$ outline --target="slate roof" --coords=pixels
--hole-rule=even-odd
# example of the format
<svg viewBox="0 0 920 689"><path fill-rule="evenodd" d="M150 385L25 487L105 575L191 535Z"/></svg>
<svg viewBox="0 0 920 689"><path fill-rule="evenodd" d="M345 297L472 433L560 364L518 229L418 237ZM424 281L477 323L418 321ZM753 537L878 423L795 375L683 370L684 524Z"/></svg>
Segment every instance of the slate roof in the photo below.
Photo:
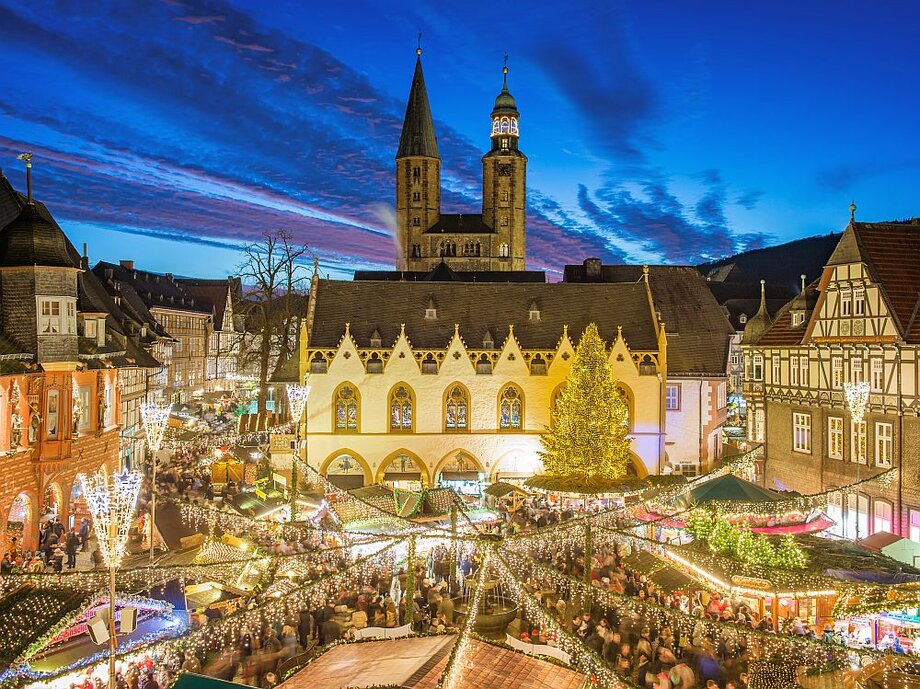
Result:
<svg viewBox="0 0 920 689"><path fill-rule="evenodd" d="M523 349L556 349L566 324L575 343L589 322L596 322L601 336L609 343L615 339L618 325L622 325L624 337L632 350L657 351L657 334L644 284L618 284L578 285L562 283L499 283L336 281L320 280L314 294L315 310L309 342L310 348L335 348L343 336L346 321L359 347L368 347L375 328L380 333L383 347L392 347L399 335L401 322L413 347L419 349L445 349L453 338L454 324L459 324L460 334L469 349L481 349L487 331L498 348L506 340L510 324L514 324L514 333ZM541 313L540 321L529 321L530 304L535 301ZM435 303L437 319L424 318L431 300Z"/></svg>
<svg viewBox="0 0 920 689"><path fill-rule="evenodd" d="M26 203L19 211L17 215L0 229L0 267L13 267L32 266L76 268L67 251L67 239L57 225L45 218L35 204Z"/></svg>
<svg viewBox="0 0 920 689"><path fill-rule="evenodd" d="M668 340L668 376L726 376L731 337L734 331L724 312L709 289L706 281L694 266L649 266L649 284L654 304L665 327ZM607 283L637 283L643 279L643 267L635 265L604 265L601 269L601 279ZM586 267L582 265L565 265L564 280L571 282L581 282L587 279Z"/></svg>
<svg viewBox="0 0 920 689"><path fill-rule="evenodd" d="M211 308L213 313L215 330L220 330L223 322L224 312L227 305L228 291L232 289L238 293L240 287L239 278L216 279L176 278L176 282L180 284L194 300L196 304Z"/></svg>
<svg viewBox="0 0 920 689"><path fill-rule="evenodd" d="M30 207L25 196L14 189L7 178L0 173L0 223L9 222L10 217L26 210L33 212L44 229L44 236L55 238L52 243L55 256L60 249L64 252L59 264L82 269L77 276L77 313L105 313L106 342L101 348L91 339L78 337L79 354L87 355L105 354L103 358L84 360L89 368L108 367L131 367L158 368L161 364L142 347L139 329L144 323L116 304L96 275L89 271L84 259L71 242L45 205L37 200ZM0 355L22 352L23 348L0 336ZM24 364L6 360L0 367L2 373L13 373ZM153 337L149 335L145 342L151 342ZM16 351L5 351L11 347ZM52 265L46 262L41 265Z"/></svg>
<svg viewBox="0 0 920 689"><path fill-rule="evenodd" d="M862 261L867 265L873 281L880 285L885 294L905 340L911 343L920 343L920 219L902 223L874 223L852 222L829 260L828 265ZM854 258L850 249L851 239L855 239L857 253Z"/></svg>
<svg viewBox="0 0 920 689"><path fill-rule="evenodd" d="M438 221L424 232L427 234L447 234L451 233L466 234L494 234L495 230L484 223L482 214L465 214L440 214Z"/></svg>
<svg viewBox="0 0 920 689"><path fill-rule="evenodd" d="M416 63L397 154L396 159L409 156L423 156L435 158L439 158L439 154L429 102L423 74L421 60L419 55Z"/></svg>
<svg viewBox="0 0 920 689"><path fill-rule="evenodd" d="M402 281L414 282L418 281L435 282L475 282L488 283L511 282L545 283L546 279L544 271L456 271L442 260L437 266L429 271L355 271L353 280Z"/></svg>
<svg viewBox="0 0 920 689"><path fill-rule="evenodd" d="M210 314L212 310L207 305L197 303L194 298L179 281L169 274L160 274L127 267L123 265L100 261L94 266L93 271L100 279L121 281L130 285L149 309L157 307Z"/></svg>

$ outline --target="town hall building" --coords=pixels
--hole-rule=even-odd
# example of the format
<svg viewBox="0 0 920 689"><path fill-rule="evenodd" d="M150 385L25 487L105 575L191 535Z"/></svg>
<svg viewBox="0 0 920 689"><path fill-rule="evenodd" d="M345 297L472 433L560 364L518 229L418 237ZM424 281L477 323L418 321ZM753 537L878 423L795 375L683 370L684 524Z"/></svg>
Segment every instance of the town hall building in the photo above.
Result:
<svg viewBox="0 0 920 689"><path fill-rule="evenodd" d="M642 476L686 468L688 474L707 469L720 455L731 327L697 271L691 268L612 266L603 279L569 266L564 282L548 283L543 272L526 270L525 176L527 159L519 148L520 114L508 87L508 70L491 112L490 148L483 158L483 213L450 215L440 213L441 161L419 55L396 157L397 228L403 249L395 271L357 271L352 281L322 279L315 272L301 339L299 380L311 386L303 427L308 463L341 487L355 488L376 483L410 489L441 484L474 494L489 480L520 480L542 471L540 438L550 423L551 411L572 366L578 342L588 323L596 324L609 349L608 360L620 394L627 405L631 444L629 473ZM671 380L671 361L682 378ZM670 438L669 422L680 431Z"/></svg>

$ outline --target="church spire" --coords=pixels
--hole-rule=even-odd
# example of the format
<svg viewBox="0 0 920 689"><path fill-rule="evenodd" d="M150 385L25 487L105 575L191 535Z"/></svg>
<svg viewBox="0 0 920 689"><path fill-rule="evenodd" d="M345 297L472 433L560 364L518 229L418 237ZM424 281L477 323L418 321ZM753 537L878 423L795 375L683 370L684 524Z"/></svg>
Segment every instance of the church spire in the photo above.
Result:
<svg viewBox="0 0 920 689"><path fill-rule="evenodd" d="M412 156L421 156L435 158L440 158L437 143L427 92L425 85L421 61L420 39L417 51L417 59L396 159Z"/></svg>

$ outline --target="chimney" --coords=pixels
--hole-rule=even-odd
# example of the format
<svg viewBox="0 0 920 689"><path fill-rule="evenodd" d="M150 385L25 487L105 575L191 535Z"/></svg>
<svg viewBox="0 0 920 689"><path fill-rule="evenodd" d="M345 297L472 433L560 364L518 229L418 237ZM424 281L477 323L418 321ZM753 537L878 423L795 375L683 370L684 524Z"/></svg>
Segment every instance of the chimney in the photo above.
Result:
<svg viewBox="0 0 920 689"><path fill-rule="evenodd" d="M120 265L127 270L132 271L134 270L134 260L128 260L122 259L120 261Z"/></svg>
<svg viewBox="0 0 920 689"><path fill-rule="evenodd" d="M87 243L83 242L83 254L81 260L81 266L84 270L88 270L88 263L89 261L88 256L88 252Z"/></svg>
<svg viewBox="0 0 920 689"><path fill-rule="evenodd" d="M592 257L584 260L585 274L587 281L601 281L601 259Z"/></svg>

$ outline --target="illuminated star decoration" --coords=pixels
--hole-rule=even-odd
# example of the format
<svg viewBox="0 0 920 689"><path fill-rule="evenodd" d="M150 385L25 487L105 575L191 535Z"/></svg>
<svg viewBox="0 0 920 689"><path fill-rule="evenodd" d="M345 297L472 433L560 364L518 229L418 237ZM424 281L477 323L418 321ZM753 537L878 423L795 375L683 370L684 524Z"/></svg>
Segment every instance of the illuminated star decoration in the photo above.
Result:
<svg viewBox="0 0 920 689"><path fill-rule="evenodd" d="M133 514L143 476L138 472L129 472L126 468L122 473L114 475L110 478L104 468L91 475L81 475L84 496L93 519L93 523L103 560L108 567L117 567L123 558L128 540ZM109 528L114 524L114 533L110 539Z"/></svg>
<svg viewBox="0 0 920 689"><path fill-rule="evenodd" d="M140 410L148 445L152 451L157 452L160 448L169 416L171 405L160 403L145 403L140 406Z"/></svg>

